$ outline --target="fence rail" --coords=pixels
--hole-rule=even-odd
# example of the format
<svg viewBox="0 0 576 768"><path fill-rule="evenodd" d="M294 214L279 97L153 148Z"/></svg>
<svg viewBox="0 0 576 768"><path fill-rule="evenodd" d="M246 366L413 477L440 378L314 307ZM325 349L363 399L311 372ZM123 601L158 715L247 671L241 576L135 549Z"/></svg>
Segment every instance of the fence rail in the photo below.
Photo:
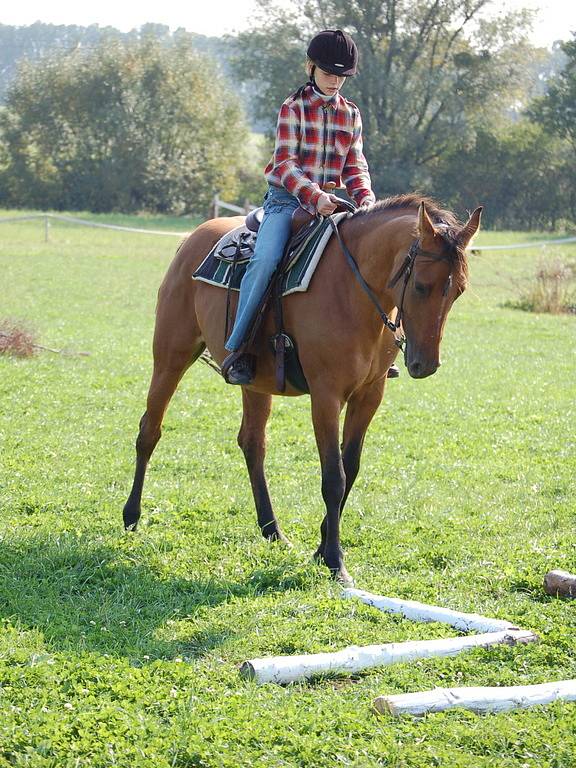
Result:
<svg viewBox="0 0 576 768"><path fill-rule="evenodd" d="M471 246L471 250L476 251L488 251L511 250L540 247L546 247L552 245L574 243L576 242L576 237L567 237L569 238L556 239L526 243L522 243L510 244L478 246L474 245Z"/></svg>
<svg viewBox="0 0 576 768"><path fill-rule="evenodd" d="M34 220L44 220L44 235L45 243L49 241L50 220L65 222L88 227L141 234L177 237L186 237L191 231L173 231L138 228L96 222L66 215L49 213L26 215L0 218L0 224L20 222ZM554 245L576 243L576 236L564 238L538 241L534 242L490 245L473 245L471 250L479 252L500 251L534 248L542 248ZM212 217L218 217L221 208L244 215L257 207L246 201L244 207L222 201L216 194L213 200L211 212Z"/></svg>
<svg viewBox="0 0 576 768"><path fill-rule="evenodd" d="M247 200L246 200L243 207L222 201L216 193L213 199L211 210L211 216L215 218L219 216L220 208L245 215L258 207L253 205Z"/></svg>
<svg viewBox="0 0 576 768"><path fill-rule="evenodd" d="M49 238L49 228L51 220L60 221L88 227L133 233L184 237L188 235L190 231L175 232L171 231L129 227L118 225L107 224L100 222L96 222L74 217L57 214L47 213L42 214L28 215L18 217L14 217L0 218L0 224L34 220L44 220L45 241L48 242Z"/></svg>

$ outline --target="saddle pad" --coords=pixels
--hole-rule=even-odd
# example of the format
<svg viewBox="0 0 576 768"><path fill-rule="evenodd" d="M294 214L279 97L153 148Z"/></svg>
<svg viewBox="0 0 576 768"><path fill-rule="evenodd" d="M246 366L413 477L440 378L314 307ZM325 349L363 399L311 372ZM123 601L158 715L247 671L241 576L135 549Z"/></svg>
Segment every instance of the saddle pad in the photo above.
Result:
<svg viewBox="0 0 576 768"><path fill-rule="evenodd" d="M223 236L212 249L191 277L194 279L225 288L231 283L231 289L238 291L248 262L247 252L255 235L242 225ZM306 291L323 252L333 233L330 223L327 218L323 224L308 241L298 257L290 260L288 268L282 277L282 295ZM234 266L229 259L234 247L240 247L240 257ZM349 215L345 212L333 214L330 218L337 224Z"/></svg>

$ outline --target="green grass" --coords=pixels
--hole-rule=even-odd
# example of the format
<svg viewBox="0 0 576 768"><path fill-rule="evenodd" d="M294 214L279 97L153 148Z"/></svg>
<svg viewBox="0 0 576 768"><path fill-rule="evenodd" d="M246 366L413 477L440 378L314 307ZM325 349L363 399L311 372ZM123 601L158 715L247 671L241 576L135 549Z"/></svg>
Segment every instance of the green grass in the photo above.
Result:
<svg viewBox="0 0 576 768"><path fill-rule="evenodd" d="M32 325L44 345L91 353L85 357L44 352L31 359L0 358L0 766L66 767L141 766L192 768L251 766L539 767L566 768L576 765L576 708L568 703L485 717L456 711L419 720L378 718L369 709L375 695L453 685L527 684L576 677L576 603L549 598L540 587L546 570L556 567L576 571L574 361L576 317L528 314L503 307L533 270L540 254L529 250L486 254L471 259L471 287L451 313L443 348L443 367L429 380L393 380L368 435L362 470L343 519L343 540L349 568L361 588L513 620L541 635L539 645L476 651L455 658L396 665L349 678L330 677L286 687L241 681L237 668L247 657L338 649L348 645L440 637L457 633L438 624L418 625L341 598L324 571L311 563L322 513L318 464L306 398L277 400L269 432L268 474L278 516L295 545L292 551L266 544L259 534L243 459L236 445L241 397L208 369L196 364L175 395L145 486L143 522L135 536L123 533L120 513L132 480L133 445L147 390L156 289L177 245L177 238L122 234L56 224L46 245L41 224L33 222L0 227L1 317L15 317ZM487 233L478 243L540 239L541 234ZM186 229L174 221L154 219L147 226ZM576 257L574 246L561 249L568 259ZM112 217L117 224L142 220Z"/></svg>

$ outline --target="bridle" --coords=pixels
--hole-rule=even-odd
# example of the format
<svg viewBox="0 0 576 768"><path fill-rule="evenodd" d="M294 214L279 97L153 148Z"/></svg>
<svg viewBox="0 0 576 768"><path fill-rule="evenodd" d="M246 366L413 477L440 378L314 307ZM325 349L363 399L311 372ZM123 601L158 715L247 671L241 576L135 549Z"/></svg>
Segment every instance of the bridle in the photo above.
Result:
<svg viewBox="0 0 576 768"><path fill-rule="evenodd" d="M373 303L384 324L395 336L395 343L402 351L407 340L403 331L399 334L401 328L404 306L404 300L407 286L411 277L417 256L436 261L446 261L452 265L454 260L450 255L433 253L422 248L419 239L414 240L402 264L390 280L387 288L393 288L403 276L404 278L401 297L396 317L393 322L382 308L377 296L362 276L357 262L342 239L337 226L330 217L331 225L342 250L355 277L364 291ZM452 268L443 291L443 296L447 296L452 283Z"/></svg>

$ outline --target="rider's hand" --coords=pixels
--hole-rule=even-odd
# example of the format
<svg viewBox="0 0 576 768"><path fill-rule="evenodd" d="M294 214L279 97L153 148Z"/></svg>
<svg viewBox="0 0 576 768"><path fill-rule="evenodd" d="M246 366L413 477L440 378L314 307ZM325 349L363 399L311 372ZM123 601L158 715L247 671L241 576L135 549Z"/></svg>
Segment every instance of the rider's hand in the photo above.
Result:
<svg viewBox="0 0 576 768"><path fill-rule="evenodd" d="M316 204L317 212L324 216L332 214L336 209L337 204L334 200L334 196L326 193L322 192Z"/></svg>

